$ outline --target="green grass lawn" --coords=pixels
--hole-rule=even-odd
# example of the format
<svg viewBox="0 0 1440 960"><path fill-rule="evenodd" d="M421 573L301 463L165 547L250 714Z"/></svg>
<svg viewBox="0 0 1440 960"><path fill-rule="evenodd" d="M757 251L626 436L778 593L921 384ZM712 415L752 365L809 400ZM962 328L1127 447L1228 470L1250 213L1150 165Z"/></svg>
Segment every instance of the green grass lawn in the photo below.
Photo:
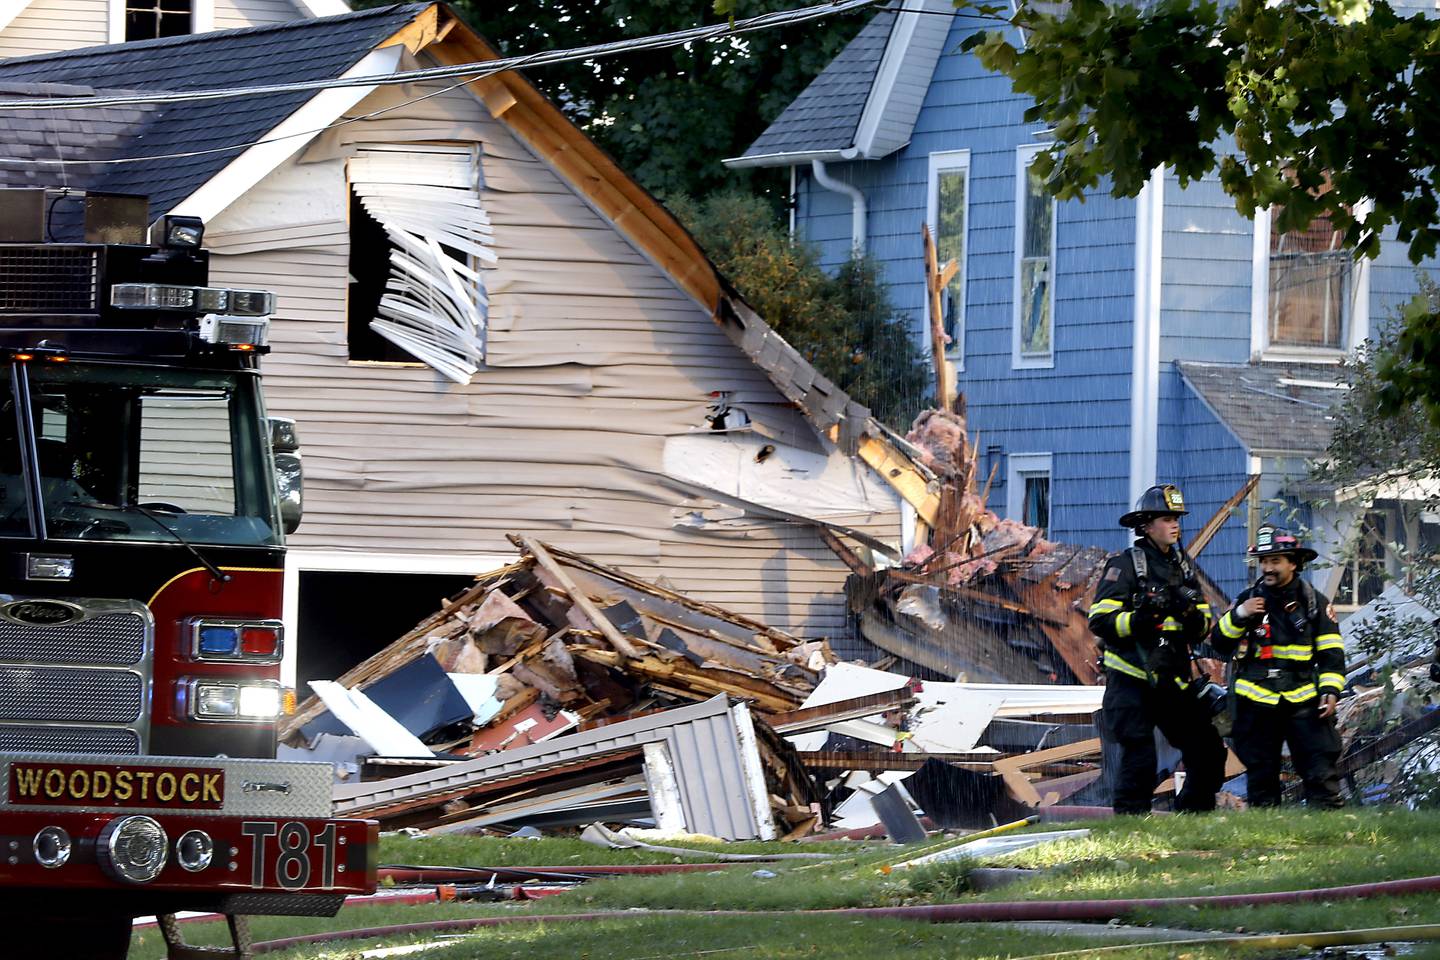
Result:
<svg viewBox="0 0 1440 960"><path fill-rule="evenodd" d="M617 912L614 921L486 929L420 955L427 960L564 957L637 960L653 957L906 957L1023 957L1093 945L1096 941L1014 930L1000 925L931 925L904 921L802 916L706 917L625 912L638 910L709 910L796 911L843 907L1010 900L1164 897L1302 889L1440 874L1440 813L1381 810L1318 812L1289 807L1285 810L1086 822L1090 837L1051 844L986 862L884 872L881 868L914 852L880 843L807 845L726 844L724 851L839 853L831 863L742 864L710 872L597 880L534 904L469 904L347 908L336 919L256 918L253 922L257 941L320 931L464 916ZM1297 932L1440 922L1440 896L1429 895L1233 909L1170 908L1139 913L1132 922L1222 932ZM386 838L381 846L383 862L477 866L676 862L675 856L635 851L609 851L564 838L526 841L447 837L422 839ZM1030 867L1044 872L998 891L977 895L967 888L971 865ZM360 944L344 943L286 954L306 960L357 956ZM153 933L131 952L139 960L164 956ZM1126 950L1125 958L1177 957L1175 947ZM1193 960L1229 955L1219 948L1187 947L1182 952ZM195 942L205 942L200 924L186 930ZM1440 959L1440 948L1412 954ZM762 867L775 877L753 876Z"/></svg>

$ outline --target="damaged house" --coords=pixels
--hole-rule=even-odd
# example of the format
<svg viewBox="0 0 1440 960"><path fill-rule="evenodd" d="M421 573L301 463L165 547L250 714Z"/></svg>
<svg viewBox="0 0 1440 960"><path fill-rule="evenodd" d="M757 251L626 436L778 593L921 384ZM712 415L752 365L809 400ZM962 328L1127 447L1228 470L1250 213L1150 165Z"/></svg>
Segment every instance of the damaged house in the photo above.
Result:
<svg viewBox="0 0 1440 960"><path fill-rule="evenodd" d="M1397 566L1394 548L1432 550L1440 540L1440 525L1414 509L1425 495L1391 485L1371 493L1314 489L1307 477L1309 462L1323 455L1330 435L1329 409L1345 388L1340 362L1418 291L1415 269L1391 231L1374 260L1356 262L1326 220L1286 233L1268 208L1247 220L1213 174L1183 187L1174 170L1160 170L1136 199L1114 199L1104 187L1065 203L1047 196L1029 170L1054 133L1024 117L1033 103L983 67L965 41L995 25L954 13L949 0L907 0L883 8L731 166L790 168L796 235L816 245L826 266L836 267L858 246L879 260L897 306L909 314L918 345L943 359L967 399L969 424L980 436L979 477L994 476L989 501L1007 518L1044 528L1052 539L1116 551L1129 540L1116 521L1151 483L1178 482L1190 506L1187 540L1216 514L1232 517L1211 532L1202 563L1230 595L1249 582L1244 551L1264 519L1313 528L1323 561L1354 553L1350 564L1316 565L1316 584L1350 610L1374 597ZM954 259L957 268L934 300L927 291L921 225L928 225L942 263ZM1405 0L1391 4L1402 17L1434 5Z"/></svg>
<svg viewBox="0 0 1440 960"><path fill-rule="evenodd" d="M504 534L518 530L801 636L843 638L850 627L842 587L852 561L900 547L902 494L926 521L935 514L935 480L897 440L786 345L738 298L679 224L517 73L203 99L85 107L100 91L175 91L366 78L496 58L492 48L439 5L408 4L328 17L0 61L6 154L20 161L0 165L4 186L52 185L149 196L151 222L168 213L202 217L214 284L276 291L265 391L272 414L296 418L306 467L306 514L283 571L292 636L286 679L333 676L377 649L472 577L515 556ZM19 109L20 104L55 95L77 100L62 110Z"/></svg>

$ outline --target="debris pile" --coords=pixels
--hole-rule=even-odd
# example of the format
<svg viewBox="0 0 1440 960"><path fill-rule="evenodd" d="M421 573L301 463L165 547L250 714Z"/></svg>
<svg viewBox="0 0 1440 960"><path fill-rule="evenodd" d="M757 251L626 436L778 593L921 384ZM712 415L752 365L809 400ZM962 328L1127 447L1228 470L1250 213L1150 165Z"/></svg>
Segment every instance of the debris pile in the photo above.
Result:
<svg viewBox="0 0 1440 960"><path fill-rule="evenodd" d="M983 487L977 489L979 462L962 413L930 409L919 416L905 439L915 459L934 472L941 493L933 527L899 567L855 575L848 584L849 600L864 636L878 648L943 677L979 682L1004 683L1095 683L1097 676L1093 643L1086 620L1089 599L1107 556L1101 549L1050 542L1040 529L999 517L986 506L998 464L993 465Z"/></svg>
<svg viewBox="0 0 1440 960"><path fill-rule="evenodd" d="M310 683L317 696L305 702L280 730L288 755L327 759L355 773L387 778L383 798L368 784L344 784L337 795L342 808L399 826L475 830L494 824L577 824L615 816L648 816L669 827L736 839L771 838L822 822L818 791L789 746L764 722L794 712L815 688L822 668L835 659L824 641L807 641L531 539L514 537L521 559L482 578L409 633L337 679Z"/></svg>

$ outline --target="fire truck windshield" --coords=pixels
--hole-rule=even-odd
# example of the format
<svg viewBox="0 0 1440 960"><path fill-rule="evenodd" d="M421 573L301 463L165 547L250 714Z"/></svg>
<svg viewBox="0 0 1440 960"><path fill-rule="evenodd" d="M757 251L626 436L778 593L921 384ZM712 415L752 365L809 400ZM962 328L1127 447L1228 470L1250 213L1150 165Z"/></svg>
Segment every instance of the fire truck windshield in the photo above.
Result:
<svg viewBox="0 0 1440 960"><path fill-rule="evenodd" d="M268 545L280 542L275 486L257 375L245 372L218 372L75 362L65 364L35 363L28 367L30 422L47 538L116 541L187 542L203 544ZM18 515L0 525L0 535L27 535L11 528L29 524L21 485L6 477L0 508L19 497ZM0 443L27 442L10 428L11 440L0 431ZM7 450L6 459L19 460Z"/></svg>

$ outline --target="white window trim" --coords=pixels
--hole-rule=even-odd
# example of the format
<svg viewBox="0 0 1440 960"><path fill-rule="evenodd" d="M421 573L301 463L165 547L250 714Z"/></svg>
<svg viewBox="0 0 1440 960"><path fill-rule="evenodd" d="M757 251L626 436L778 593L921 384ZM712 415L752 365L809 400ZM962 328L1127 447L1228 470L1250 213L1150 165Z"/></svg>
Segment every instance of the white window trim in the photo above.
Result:
<svg viewBox="0 0 1440 960"><path fill-rule="evenodd" d="M1051 369L1055 366L1056 332L1055 290L1057 285L1056 242L1057 238L1058 202L1051 201L1050 283L1048 291L1051 332L1051 343L1049 355L1022 355L1021 346L1022 317L1021 262L1023 258L1025 217L1024 210L1027 188L1028 167L1038 153L1048 148L1048 144L1020 145L1016 151L1014 250L1012 264L1012 369Z"/></svg>
<svg viewBox="0 0 1440 960"><path fill-rule="evenodd" d="M1371 259L1364 258L1355 263L1351 279L1349 328L1344 349L1298 347L1294 346L1271 347L1268 340L1269 316L1271 209L1267 208L1256 211L1253 223L1251 322L1251 361L1323 363L1339 363L1342 358L1356 349L1368 338L1370 331L1370 289ZM1363 201L1355 207L1356 217L1365 217L1373 206L1373 201Z"/></svg>
<svg viewBox="0 0 1440 960"><path fill-rule="evenodd" d="M1006 483L1006 517L1019 522L1023 520L1024 478L1044 475L1049 478L1051 494L1050 509L1052 527L1054 512L1054 498L1053 453L1012 453L1007 456Z"/></svg>
<svg viewBox="0 0 1440 960"><path fill-rule="evenodd" d="M296 679L298 646L300 639L298 627L300 576L301 572L333 572L479 575L493 571L515 561L517 555L493 554L415 554L316 550L291 548L285 556L282 593L282 620L288 641L284 646L281 673L281 684L294 687Z"/></svg>
<svg viewBox="0 0 1440 960"><path fill-rule="evenodd" d="M964 372L965 366L966 303L968 299L968 273L967 264L970 248L971 225L970 220L971 201L970 150L930 152L927 182L927 221L932 238L938 245L938 175L943 172L963 171L965 180L964 193L964 233L958 273L961 289L959 300L959 316L957 320L957 337L945 354L957 372ZM926 297L926 313L929 314L933 299ZM938 318L930 317L932 330Z"/></svg>
<svg viewBox="0 0 1440 960"><path fill-rule="evenodd" d="M125 43L125 14L126 0L109 0L108 15L108 43ZM192 34L206 33L214 30L214 0L192 0Z"/></svg>

